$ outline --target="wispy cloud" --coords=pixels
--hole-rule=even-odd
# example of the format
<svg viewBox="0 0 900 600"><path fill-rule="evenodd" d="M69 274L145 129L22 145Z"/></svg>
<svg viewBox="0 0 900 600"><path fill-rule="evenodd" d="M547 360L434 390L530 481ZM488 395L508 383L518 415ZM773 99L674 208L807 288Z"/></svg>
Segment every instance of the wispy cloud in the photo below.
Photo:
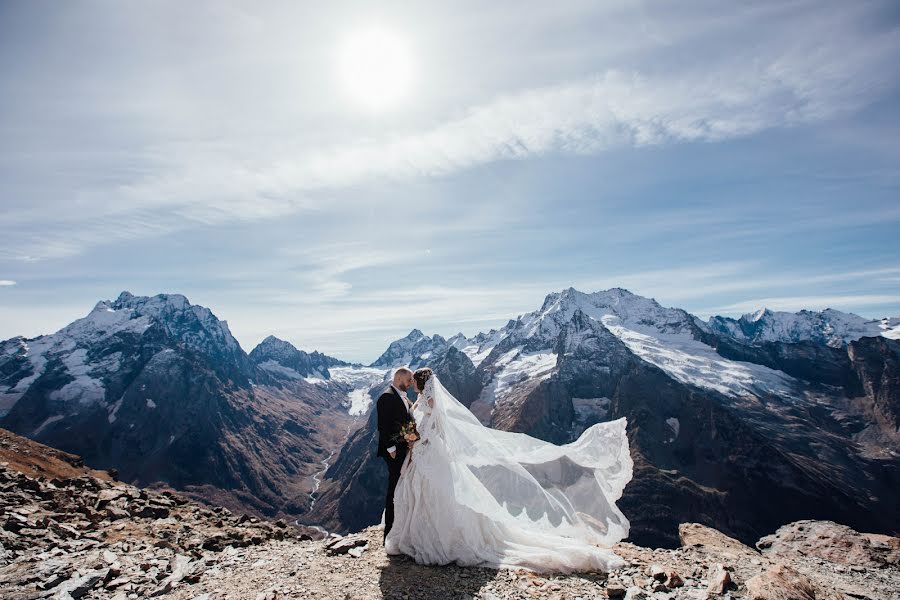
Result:
<svg viewBox="0 0 900 600"><path fill-rule="evenodd" d="M751 135L762 131L828 119L858 109L876 99L894 83L882 75L900 59L900 38L896 31L864 33L850 28L833 33L827 44L811 35L773 42L773 47L749 56L738 53L733 61L717 60L706 68L663 72L640 66L612 68L566 82L498 94L491 100L476 104L456 115L435 115L435 125L408 132L395 128L365 138L334 136L337 141L290 147L240 135L215 143L174 140L153 147L152 161L125 182L76 189L79 205L90 210L66 211L63 222L42 211L37 222L26 212L9 211L2 221L24 233L14 234L2 251L4 257L25 260L71 256L94 244L155 235L188 227L273 218L304 211L330 211L338 207L322 196L323 192L376 182L441 177L493 162L563 154L590 155L621 146L654 146L691 142L716 142ZM818 17L809 23L811 30L830 30L831 18ZM339 204L342 210L355 210L365 201L361 199Z"/></svg>
<svg viewBox="0 0 900 600"><path fill-rule="evenodd" d="M0 280L0 287L5 287L17 285L17 282L13 280Z"/></svg>

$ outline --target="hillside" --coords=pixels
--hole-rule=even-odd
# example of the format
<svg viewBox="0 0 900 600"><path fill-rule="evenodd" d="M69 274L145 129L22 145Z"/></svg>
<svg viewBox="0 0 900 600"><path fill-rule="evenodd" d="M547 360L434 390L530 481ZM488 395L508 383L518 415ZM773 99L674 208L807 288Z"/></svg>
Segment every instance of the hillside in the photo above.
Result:
<svg viewBox="0 0 900 600"><path fill-rule="evenodd" d="M631 522L631 542L677 548L679 523L697 520L750 544L783 524L806 518L837 520L867 531L900 532L900 428L900 345L887 323L834 311L790 313L762 312L739 321L718 318L705 322L687 312L617 288L589 294L571 288L548 295L540 308L511 320L502 328L468 338L459 334L448 340L415 330L392 345L379 359L381 365L432 365L446 386L488 426L525 433L560 444L571 442L593 423L626 417L635 475L618 504ZM322 481L322 501L307 518L339 532L354 531L379 521L384 482L382 462L374 457L375 429L372 418L343 447Z"/></svg>
<svg viewBox="0 0 900 600"><path fill-rule="evenodd" d="M396 367L430 365L445 384L486 426L524 433L559 444L571 442L593 423L626 417L635 474L618 505L631 522L630 541L647 546L678 547L678 524L697 521L749 544L784 524L803 519L834 520L861 530L897 534L900 526L900 348L896 319L869 319L832 310L789 313L761 310L737 319L717 317L706 320L618 287L588 294L571 288L548 294L539 308L509 320L504 326L472 337L428 335L417 329L390 344L371 366L352 364L316 351L306 352L270 334L248 355L214 312L174 293L139 297L124 291L116 300L98 302L89 314L52 334L30 339L17 337L0 343L0 426L82 457L94 467L117 470L123 482L172 490L259 516L282 517L344 534L379 523L385 483L383 463L375 457L372 402Z"/></svg>
<svg viewBox="0 0 900 600"><path fill-rule="evenodd" d="M382 552L380 527L373 527L353 536L314 541L291 525L234 514L223 508L202 506L171 492L161 494L120 483L80 465L80 460L0 430L0 595L10 600L28 600L38 597L68 599L160 597L197 600L311 598L323 599L432 598L496 600L500 598L640 598L658 594L670 598L826 598L863 597L878 600L891 598L900 586L900 539L859 533L835 523L804 521L784 527L758 542L759 552L708 527L685 523L678 529L682 546L675 550L652 549L621 542L614 548L628 564L613 573L539 574L522 571L416 565L404 557L388 557Z"/></svg>

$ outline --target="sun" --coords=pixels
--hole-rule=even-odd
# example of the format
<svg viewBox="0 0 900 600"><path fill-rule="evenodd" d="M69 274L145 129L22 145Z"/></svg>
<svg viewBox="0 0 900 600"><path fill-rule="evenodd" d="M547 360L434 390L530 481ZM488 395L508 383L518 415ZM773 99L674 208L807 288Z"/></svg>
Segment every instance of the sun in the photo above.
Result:
<svg viewBox="0 0 900 600"><path fill-rule="evenodd" d="M346 37L341 46L339 60L339 74L342 86L349 97L355 104L374 111L383 111L398 106L408 94L412 78L413 64L411 52L407 41L402 37L388 30L379 28L371 28L358 31Z"/></svg>

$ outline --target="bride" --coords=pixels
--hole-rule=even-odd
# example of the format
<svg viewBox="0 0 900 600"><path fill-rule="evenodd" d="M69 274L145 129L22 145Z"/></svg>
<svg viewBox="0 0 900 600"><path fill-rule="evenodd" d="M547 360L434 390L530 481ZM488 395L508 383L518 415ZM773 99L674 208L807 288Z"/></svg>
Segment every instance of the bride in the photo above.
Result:
<svg viewBox="0 0 900 600"><path fill-rule="evenodd" d="M608 571L624 566L624 561L608 548L628 535L629 522L614 504L633 475L624 419L597 424L587 429L574 443L558 446L518 433L489 429L444 388L430 369L418 369L413 377L419 398L413 408L421 438L408 455L394 496L395 521L384 542L388 554L405 554L422 564L523 568L535 571Z"/></svg>

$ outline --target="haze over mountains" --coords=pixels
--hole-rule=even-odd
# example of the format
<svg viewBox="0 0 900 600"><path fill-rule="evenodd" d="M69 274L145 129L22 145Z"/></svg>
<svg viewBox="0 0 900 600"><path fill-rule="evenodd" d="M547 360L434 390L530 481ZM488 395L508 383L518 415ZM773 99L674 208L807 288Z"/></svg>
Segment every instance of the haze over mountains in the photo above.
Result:
<svg viewBox="0 0 900 600"><path fill-rule="evenodd" d="M588 294L570 289L548 295L540 309L509 321L504 327L474 336L428 336L415 328L367 367L315 352L306 353L271 335L247 354L213 312L176 294L140 298L124 292L114 301L100 301L88 315L53 334L31 339L13 338L0 344L0 426L81 456L95 468L118 468L123 479L142 484L164 483L196 495L271 515L282 514L337 530L358 529L379 521L383 498L383 465L375 456L371 401L396 366L433 366L448 388L486 424L566 444L593 423L627 416L636 474L619 505L632 522L632 539L639 543L675 545L678 522L699 520L744 540L756 539L785 523L804 518L828 518L865 530L898 532L900 517L896 494L900 479L900 317L871 320L838 311L787 313L763 310L737 319L714 317L706 321L619 288Z"/></svg>

